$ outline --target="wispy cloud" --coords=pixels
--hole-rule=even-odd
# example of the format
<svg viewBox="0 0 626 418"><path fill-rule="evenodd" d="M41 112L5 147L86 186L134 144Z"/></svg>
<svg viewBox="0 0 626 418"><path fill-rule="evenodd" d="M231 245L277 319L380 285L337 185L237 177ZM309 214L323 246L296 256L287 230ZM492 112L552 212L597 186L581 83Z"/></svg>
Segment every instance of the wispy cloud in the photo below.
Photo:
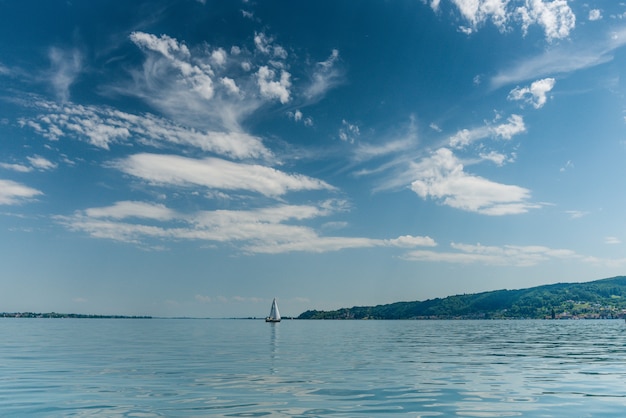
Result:
<svg viewBox="0 0 626 418"><path fill-rule="evenodd" d="M313 220L345 210L345 202L330 200L321 202L317 205L281 205L253 210L229 210L203 211L185 214L177 212L162 205L144 202L122 201L108 207L92 208L78 212L71 216L56 216L57 221L72 230L84 232L95 238L101 238L147 246L149 242L156 240L162 242L185 240L203 241L236 245L245 253L257 253L274 254L299 251L304 252L326 252L354 248L383 247L410 248L436 246L435 240L426 236L413 236L407 235L392 239L376 239L356 237L321 236L311 227L293 224L297 221Z"/></svg>
<svg viewBox="0 0 626 418"><path fill-rule="evenodd" d="M317 63L311 76L311 84L304 90L304 96L310 101L314 101L324 96L328 91L341 83L343 79L343 72L338 68L337 64L339 60L339 51L335 48L329 57L324 61Z"/></svg>
<svg viewBox="0 0 626 418"><path fill-rule="evenodd" d="M243 159L250 158L273 159L272 153L263 144L261 139L241 131L216 131L187 128L151 114L138 115L122 112L113 108L77 105L70 103L63 105L45 101L39 101L32 105L41 112L38 116L28 119L21 119L20 124L51 140L57 140L62 136L83 140L99 148L109 149L112 145L126 143L132 139L157 148L168 144L191 147L231 158Z"/></svg>
<svg viewBox="0 0 626 418"><path fill-rule="evenodd" d="M600 65L613 60L613 52L618 48L626 44L626 29L605 34L603 38L584 44L579 43L573 44L560 44L550 48L540 55L521 61L517 62L496 74L491 80L491 87L497 88L507 85L558 74L563 74Z"/></svg>
<svg viewBox="0 0 626 418"><path fill-rule="evenodd" d="M141 153L129 156L111 163L110 166L118 169L123 172L144 180L152 184L176 186L200 186L212 189L247 191L259 193L263 195L276 197L291 191L312 190L335 190L335 188L324 181L299 174L288 174L270 167L254 164L248 164L238 163L216 158L196 159L174 155Z"/></svg>
<svg viewBox="0 0 626 418"><path fill-rule="evenodd" d="M44 194L41 191L11 180L0 179L0 205L15 205L31 200L37 196Z"/></svg>
<svg viewBox="0 0 626 418"><path fill-rule="evenodd" d="M505 266L528 267L553 260L564 260L597 261L587 257L582 256L571 250L565 249L555 249L543 246L520 246L516 245L490 246L474 244L451 243L451 251L416 250L407 253L404 258L408 260L432 262L440 262L458 264L479 264L495 266Z"/></svg>
<svg viewBox="0 0 626 418"><path fill-rule="evenodd" d="M58 48L51 48L48 55L51 63L51 67L49 75L49 79L54 89L58 99L62 102L68 101L70 97L70 88L82 70L82 55L77 49L69 50L65 50Z"/></svg>

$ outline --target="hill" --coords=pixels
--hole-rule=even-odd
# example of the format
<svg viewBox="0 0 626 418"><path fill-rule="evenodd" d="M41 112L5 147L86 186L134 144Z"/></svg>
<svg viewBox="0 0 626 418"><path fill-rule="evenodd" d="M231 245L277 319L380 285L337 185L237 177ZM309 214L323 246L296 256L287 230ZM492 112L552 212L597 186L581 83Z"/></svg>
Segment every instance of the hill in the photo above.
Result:
<svg viewBox="0 0 626 418"><path fill-rule="evenodd" d="M500 290L471 294L458 295L422 301L392 303L383 305L346 308L330 311L309 310L299 315L298 319L498 319L531 318L535 319L552 318L558 319L573 318L622 318L626 316L626 276L611 278L582 283L561 283L516 290Z"/></svg>

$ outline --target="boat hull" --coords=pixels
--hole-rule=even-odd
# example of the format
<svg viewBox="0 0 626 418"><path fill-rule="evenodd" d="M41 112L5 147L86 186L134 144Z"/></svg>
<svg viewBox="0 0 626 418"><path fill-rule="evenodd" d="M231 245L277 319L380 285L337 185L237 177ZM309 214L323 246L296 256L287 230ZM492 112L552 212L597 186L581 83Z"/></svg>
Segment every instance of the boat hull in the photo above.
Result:
<svg viewBox="0 0 626 418"><path fill-rule="evenodd" d="M281 320L279 319L271 318L267 317L269 318L265 318L265 322L276 323L280 322Z"/></svg>

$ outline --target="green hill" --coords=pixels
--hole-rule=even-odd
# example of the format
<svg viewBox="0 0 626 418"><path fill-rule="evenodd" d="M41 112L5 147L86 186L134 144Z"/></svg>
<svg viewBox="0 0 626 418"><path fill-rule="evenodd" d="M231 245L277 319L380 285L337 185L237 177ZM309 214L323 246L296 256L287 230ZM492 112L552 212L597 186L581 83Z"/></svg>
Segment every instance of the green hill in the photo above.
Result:
<svg viewBox="0 0 626 418"><path fill-rule="evenodd" d="M516 290L499 290L473 294L458 295L422 301L392 303L384 305L344 308L332 311L309 310L301 314L297 319L474 319L553 318L557 319L570 318L626 318L626 275L584 283L561 283Z"/></svg>

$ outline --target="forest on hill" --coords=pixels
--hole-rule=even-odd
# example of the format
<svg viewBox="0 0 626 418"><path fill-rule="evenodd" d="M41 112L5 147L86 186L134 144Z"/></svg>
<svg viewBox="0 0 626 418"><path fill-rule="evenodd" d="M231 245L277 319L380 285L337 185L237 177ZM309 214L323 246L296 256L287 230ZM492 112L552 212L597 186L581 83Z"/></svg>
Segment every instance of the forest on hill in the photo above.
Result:
<svg viewBox="0 0 626 418"><path fill-rule="evenodd" d="M373 306L358 306L330 311L309 310L299 315L298 319L518 319L522 318L537 319L577 319L626 318L626 275L612 278L580 283L561 283L516 290L500 290L471 294L458 295L421 301L402 302Z"/></svg>

